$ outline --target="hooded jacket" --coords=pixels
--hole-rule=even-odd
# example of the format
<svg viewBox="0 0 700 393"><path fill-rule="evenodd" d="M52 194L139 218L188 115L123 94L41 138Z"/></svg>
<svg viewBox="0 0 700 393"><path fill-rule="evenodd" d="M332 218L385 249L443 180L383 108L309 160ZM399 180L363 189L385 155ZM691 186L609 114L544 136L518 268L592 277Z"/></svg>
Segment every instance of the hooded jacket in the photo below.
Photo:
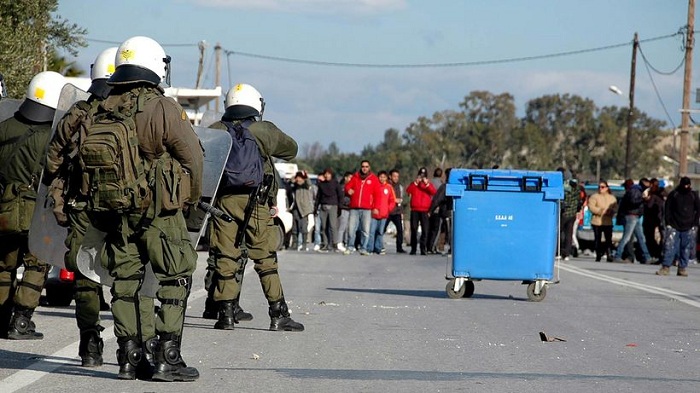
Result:
<svg viewBox="0 0 700 393"><path fill-rule="evenodd" d="M376 186L380 183L376 175L370 172L364 178L358 170L345 185L344 192L351 197L350 198L349 208L354 209L372 209L373 200L373 196ZM348 191L352 189L354 192L351 196Z"/></svg>
<svg viewBox="0 0 700 393"><path fill-rule="evenodd" d="M375 189L375 192L373 198L373 207L372 218L380 220L387 218L389 214L396 204L396 200L393 187L388 183L383 184L379 183Z"/></svg>
<svg viewBox="0 0 700 393"><path fill-rule="evenodd" d="M437 193L435 187L429 182L419 182L417 185L416 182L412 182L406 189L406 193L411 196L410 207L412 211L426 213L430 210L432 196Z"/></svg>
<svg viewBox="0 0 700 393"><path fill-rule="evenodd" d="M682 232L688 231L693 227L698 225L698 221L700 218L700 199L695 191L689 188L685 188L681 185L672 191L667 198L665 205L665 224L675 229Z"/></svg>

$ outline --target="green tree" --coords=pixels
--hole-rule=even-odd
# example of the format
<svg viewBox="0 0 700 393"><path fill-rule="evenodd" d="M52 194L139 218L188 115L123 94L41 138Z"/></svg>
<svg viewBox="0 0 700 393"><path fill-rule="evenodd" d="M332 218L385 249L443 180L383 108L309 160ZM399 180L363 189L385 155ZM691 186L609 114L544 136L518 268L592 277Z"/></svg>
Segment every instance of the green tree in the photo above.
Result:
<svg viewBox="0 0 700 393"><path fill-rule="evenodd" d="M76 57L78 48L86 46L84 38L86 30L61 18L56 13L58 5L58 0L0 0L0 63L3 67L2 72L6 80L9 96L17 98L22 97L32 76L46 68L51 69L50 59L52 53L56 53L61 49Z"/></svg>

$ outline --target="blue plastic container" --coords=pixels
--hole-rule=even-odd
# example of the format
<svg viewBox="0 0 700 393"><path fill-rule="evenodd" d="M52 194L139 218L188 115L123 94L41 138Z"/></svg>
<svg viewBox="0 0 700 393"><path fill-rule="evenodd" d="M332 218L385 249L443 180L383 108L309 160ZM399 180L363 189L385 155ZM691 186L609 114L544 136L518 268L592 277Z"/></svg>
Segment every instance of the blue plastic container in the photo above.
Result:
<svg viewBox="0 0 700 393"><path fill-rule="evenodd" d="M446 195L454 197L452 261L452 276L459 279L457 283L474 280L521 280L526 283L537 283L527 291L529 297L532 289L536 300L545 284L552 280L557 247L559 220L559 200L563 199L563 180L561 172L545 172L514 170L489 170L453 169L448 180Z"/></svg>

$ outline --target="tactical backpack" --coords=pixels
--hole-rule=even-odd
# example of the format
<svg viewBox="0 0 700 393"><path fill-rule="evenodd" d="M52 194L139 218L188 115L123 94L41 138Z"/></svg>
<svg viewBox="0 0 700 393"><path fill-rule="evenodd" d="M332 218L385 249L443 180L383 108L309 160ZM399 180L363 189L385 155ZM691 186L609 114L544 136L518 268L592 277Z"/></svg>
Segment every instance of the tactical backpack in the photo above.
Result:
<svg viewBox="0 0 700 393"><path fill-rule="evenodd" d="M247 187L254 188L259 186L262 182L264 173L263 164L263 159L261 155L255 138L250 132L249 127L253 121L249 119L235 124L228 122L223 122L232 138L232 146L226 164L223 180L222 188L236 188Z"/></svg>
<svg viewBox="0 0 700 393"><path fill-rule="evenodd" d="M144 211L150 202L150 194L145 163L140 154L134 115L142 110L146 100L146 94L142 89L137 96L132 92L127 102L109 111L100 106L87 128L85 137L79 147L80 163L83 176L82 189L87 198L89 210L99 212L114 211L119 212Z"/></svg>

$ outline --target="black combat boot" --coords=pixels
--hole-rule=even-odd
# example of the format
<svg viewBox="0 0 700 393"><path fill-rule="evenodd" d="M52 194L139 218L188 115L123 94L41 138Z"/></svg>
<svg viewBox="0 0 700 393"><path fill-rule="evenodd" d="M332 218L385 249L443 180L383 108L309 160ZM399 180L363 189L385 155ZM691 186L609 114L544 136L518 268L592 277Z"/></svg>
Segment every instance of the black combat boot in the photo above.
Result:
<svg viewBox="0 0 700 393"><path fill-rule="evenodd" d="M181 381L185 382L194 381L200 377L197 369L193 367L187 367L184 361L181 357L180 348L180 337L170 334L162 334L159 341L155 354L155 373L152 380L171 382L176 381Z"/></svg>
<svg viewBox="0 0 700 393"><path fill-rule="evenodd" d="M141 343L132 338L126 337L122 338L120 337L117 341L119 347L116 352L118 364L120 365L118 376L119 379L132 380L136 379L139 364L143 361L144 358Z"/></svg>
<svg viewBox="0 0 700 393"><path fill-rule="evenodd" d="M235 325L235 315L234 310L235 308L234 301L220 301L219 304L219 313L218 320L214 326L215 329L226 330L233 330Z"/></svg>
<svg viewBox="0 0 700 393"><path fill-rule="evenodd" d="M236 303L234 309L234 318L236 323L240 322L241 321L249 321L253 320L253 315L243 310L238 303Z"/></svg>
<svg viewBox="0 0 700 393"><path fill-rule="evenodd" d="M43 339L43 334L35 331L35 324L31 320L33 313L33 309L24 308L20 306L16 306L10 322L10 326L8 332L8 339L15 340L36 340Z"/></svg>
<svg viewBox="0 0 700 393"><path fill-rule="evenodd" d="M143 353L144 355L141 360L137 366L137 379L144 380L150 380L154 374L155 366L155 353L157 346L158 342L158 338L154 337L145 341L143 348Z"/></svg>
<svg viewBox="0 0 700 393"><path fill-rule="evenodd" d="M100 337L100 325L99 327L84 330L80 335L79 351L79 355L81 358L81 367L97 367L102 366L103 362L103 356L102 358L104 344L102 339Z"/></svg>
<svg viewBox="0 0 700 393"><path fill-rule="evenodd" d="M219 313L217 305L217 303L209 296L208 295L205 301L205 308L203 313L202 318L207 319L214 320L218 319L218 315Z"/></svg>
<svg viewBox="0 0 700 393"><path fill-rule="evenodd" d="M271 320L270 331L304 331L304 326L300 323L298 323L291 319L287 304L282 298L281 300L271 303L269 307L269 315Z"/></svg>

